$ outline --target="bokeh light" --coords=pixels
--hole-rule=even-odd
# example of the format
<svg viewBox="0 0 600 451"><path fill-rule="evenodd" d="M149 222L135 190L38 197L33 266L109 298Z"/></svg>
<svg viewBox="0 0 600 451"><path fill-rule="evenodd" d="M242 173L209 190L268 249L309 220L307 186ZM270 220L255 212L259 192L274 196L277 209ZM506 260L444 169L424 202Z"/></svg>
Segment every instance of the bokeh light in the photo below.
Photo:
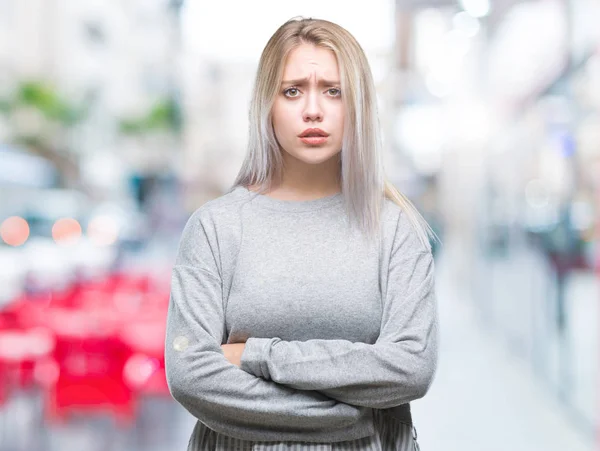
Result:
<svg viewBox="0 0 600 451"><path fill-rule="evenodd" d="M101 246L107 246L115 243L118 237L118 225L114 219L105 215L100 215L93 218L89 223L87 229L87 235L94 244Z"/></svg>
<svg viewBox="0 0 600 451"><path fill-rule="evenodd" d="M63 218L56 221L52 229L52 236L57 244L73 244L79 240L82 234L82 230L80 225L78 221L72 218Z"/></svg>
<svg viewBox="0 0 600 451"><path fill-rule="evenodd" d="M4 220L0 226L0 235L4 241L6 243L11 246L19 246L25 243L29 236L30 231L29 226L26 220L17 216L13 216Z"/></svg>

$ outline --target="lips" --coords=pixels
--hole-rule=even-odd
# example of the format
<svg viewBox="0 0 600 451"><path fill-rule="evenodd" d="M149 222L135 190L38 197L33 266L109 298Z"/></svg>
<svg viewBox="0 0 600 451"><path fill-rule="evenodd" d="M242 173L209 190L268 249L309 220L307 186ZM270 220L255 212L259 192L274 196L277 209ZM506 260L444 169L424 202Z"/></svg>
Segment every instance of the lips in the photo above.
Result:
<svg viewBox="0 0 600 451"><path fill-rule="evenodd" d="M304 130L299 136L300 138L317 137L328 137L329 135L328 133L318 128L311 128Z"/></svg>

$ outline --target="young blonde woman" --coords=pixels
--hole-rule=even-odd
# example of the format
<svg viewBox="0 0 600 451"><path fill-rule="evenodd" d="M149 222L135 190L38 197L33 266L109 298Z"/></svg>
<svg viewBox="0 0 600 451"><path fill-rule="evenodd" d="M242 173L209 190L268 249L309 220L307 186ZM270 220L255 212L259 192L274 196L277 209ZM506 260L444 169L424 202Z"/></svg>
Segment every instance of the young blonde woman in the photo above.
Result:
<svg viewBox="0 0 600 451"><path fill-rule="evenodd" d="M184 228L173 272L166 338L166 366L168 383L173 397L198 419L187 450L418 450L409 402L424 396L432 383L437 363L438 320L434 284L434 266L429 239L431 231L411 203L384 179L374 85L368 62L358 42L344 28L322 19L292 19L276 30L261 55L251 104L249 144L244 163L230 191L195 210Z"/></svg>

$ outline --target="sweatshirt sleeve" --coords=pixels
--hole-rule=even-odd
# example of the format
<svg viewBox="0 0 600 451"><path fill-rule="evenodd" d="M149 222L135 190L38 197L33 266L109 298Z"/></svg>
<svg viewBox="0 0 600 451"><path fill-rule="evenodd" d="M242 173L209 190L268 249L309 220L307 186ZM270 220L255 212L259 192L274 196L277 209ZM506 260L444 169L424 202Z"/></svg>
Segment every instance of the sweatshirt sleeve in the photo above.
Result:
<svg viewBox="0 0 600 451"><path fill-rule="evenodd" d="M431 252L415 244L414 237L407 238L406 234L396 232L390 258L387 292L383 300L383 311L380 335L374 344L336 340L283 341L278 338L249 338L241 358L241 368L250 373L292 388L304 390L316 390L332 398L354 405L383 409L397 406L425 396L433 380L437 365L438 331L437 307L434 286L434 261Z"/></svg>
<svg viewBox="0 0 600 451"><path fill-rule="evenodd" d="M172 396L195 417L212 429L234 435L234 431L243 431L254 428L261 431L301 433L305 431L324 431L348 427L354 424L360 417L360 408L335 400L315 391L303 391L279 385L247 373L227 360L221 348L224 335L224 313L222 299L222 285L216 253L217 244L208 238L206 225L197 212L188 220L183 232L172 274L165 346L165 361L167 382Z"/></svg>

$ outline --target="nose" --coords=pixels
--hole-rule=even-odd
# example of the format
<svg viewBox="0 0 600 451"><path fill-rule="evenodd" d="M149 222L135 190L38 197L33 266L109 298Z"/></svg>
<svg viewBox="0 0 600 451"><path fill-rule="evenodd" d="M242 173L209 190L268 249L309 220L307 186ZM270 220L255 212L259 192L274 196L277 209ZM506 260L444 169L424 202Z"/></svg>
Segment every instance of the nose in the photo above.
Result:
<svg viewBox="0 0 600 451"><path fill-rule="evenodd" d="M314 121L322 121L323 117L323 112L318 98L318 94L313 90L304 98L306 99L304 107L303 115L303 119L305 122Z"/></svg>

